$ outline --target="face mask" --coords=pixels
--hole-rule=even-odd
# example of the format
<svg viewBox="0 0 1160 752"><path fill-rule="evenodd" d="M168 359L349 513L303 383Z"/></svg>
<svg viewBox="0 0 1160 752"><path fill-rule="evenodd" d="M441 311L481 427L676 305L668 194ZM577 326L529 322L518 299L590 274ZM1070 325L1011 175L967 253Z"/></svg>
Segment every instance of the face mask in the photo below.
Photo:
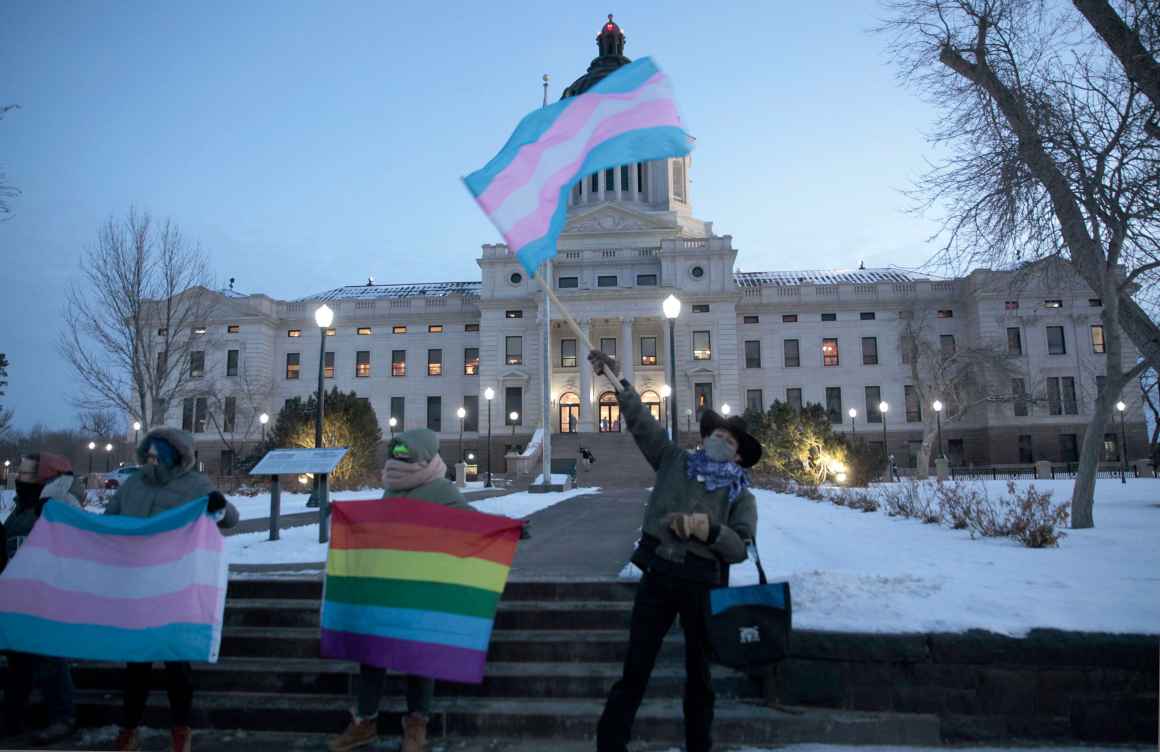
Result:
<svg viewBox="0 0 1160 752"><path fill-rule="evenodd" d="M716 462L724 462L731 461L735 455L735 450L731 448L724 438L717 436L709 436L704 443L704 450L707 457Z"/></svg>

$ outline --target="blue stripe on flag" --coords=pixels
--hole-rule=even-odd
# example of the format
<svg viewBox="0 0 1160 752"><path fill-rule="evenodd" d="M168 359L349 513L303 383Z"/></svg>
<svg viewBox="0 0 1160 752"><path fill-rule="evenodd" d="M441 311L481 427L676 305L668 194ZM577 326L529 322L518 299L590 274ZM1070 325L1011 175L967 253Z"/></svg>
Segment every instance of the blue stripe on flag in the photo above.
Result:
<svg viewBox="0 0 1160 752"><path fill-rule="evenodd" d="M55 501L50 501L45 504L42 517L56 523L64 524L85 531L99 534L145 536L157 534L184 527L196 521L198 517L205 514L208 501L207 497L202 497L152 517L144 518L116 515L98 515Z"/></svg>
<svg viewBox="0 0 1160 752"><path fill-rule="evenodd" d="M715 615L734 607L749 605L760 605L783 609L786 605L785 596L785 583L713 589L710 593L711 614Z"/></svg>
<svg viewBox="0 0 1160 752"><path fill-rule="evenodd" d="M557 102L533 112L523 118L503 148L486 166L464 178L464 182L472 194L477 197L483 193L496 176L509 166L523 146L536 142L545 134L564 111L575 103L576 98L569 98ZM622 67L596 84L590 91L597 93L622 93L634 90L659 71L651 58L646 57Z"/></svg>
<svg viewBox="0 0 1160 752"><path fill-rule="evenodd" d="M177 623L147 629L129 629L97 625L64 623L22 614L0 613L0 649L85 660L140 662L163 661L209 662L214 641L214 626L206 624Z"/></svg>
<svg viewBox="0 0 1160 752"><path fill-rule="evenodd" d="M490 640L493 620L445 613L411 609L365 606L326 601L322 613L322 627L331 630L425 642L468 649L486 651Z"/></svg>
<svg viewBox="0 0 1160 752"><path fill-rule="evenodd" d="M630 131L603 142L590 151L577 172L576 176L584 176L606 169L632 163L686 155L692 150L689 138L682 129L672 126L659 126ZM567 196L575 181L570 179L563 186L547 233L518 250L517 258L530 275L535 276L540 265L556 255L556 243L566 221Z"/></svg>

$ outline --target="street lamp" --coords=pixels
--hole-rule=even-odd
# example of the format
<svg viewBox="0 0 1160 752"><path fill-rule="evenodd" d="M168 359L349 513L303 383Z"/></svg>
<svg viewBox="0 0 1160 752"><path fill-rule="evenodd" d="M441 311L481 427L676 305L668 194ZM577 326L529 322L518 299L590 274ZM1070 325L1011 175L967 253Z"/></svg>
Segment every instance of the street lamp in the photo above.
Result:
<svg viewBox="0 0 1160 752"><path fill-rule="evenodd" d="M389 427L392 437L394 437L395 429L398 424L397 417L391 416L388 422Z"/></svg>
<svg viewBox="0 0 1160 752"><path fill-rule="evenodd" d="M946 458L943 448L943 442L941 432L941 413L944 406L942 402L936 399L932 404L932 407L936 414L937 432L937 436L939 456L945 460Z"/></svg>
<svg viewBox="0 0 1160 752"><path fill-rule="evenodd" d="M681 302L675 295L671 294L662 302L662 309L665 317L668 321L669 345L670 385L676 384L676 359L675 336L675 322L680 313L681 307ZM674 443L679 444L676 397L672 396L670 401L671 409L667 407L671 415L671 437Z"/></svg>
<svg viewBox="0 0 1160 752"><path fill-rule="evenodd" d="M723 403L721 409L722 415L726 416L730 415L731 411L731 406L727 403Z"/></svg>
<svg viewBox="0 0 1160 752"><path fill-rule="evenodd" d="M104 448L106 452L106 474L111 470L111 453L113 449L112 443L107 443Z"/></svg>
<svg viewBox="0 0 1160 752"><path fill-rule="evenodd" d="M883 455L886 466L887 480L893 480L893 475L889 466L889 461L887 447L887 439L886 435L887 427L887 413L890 405L885 401L881 401L878 405L882 419L883 429Z"/></svg>
<svg viewBox="0 0 1160 752"><path fill-rule="evenodd" d="M259 415L259 422L262 427L262 439L264 445L266 441L266 427L269 421L270 417L267 413L264 412Z"/></svg>
<svg viewBox="0 0 1160 752"><path fill-rule="evenodd" d="M487 454L487 479L485 485L486 488L492 488L492 401L495 396L495 391L491 387L487 387L484 392L485 401L487 402L488 414L488 431Z"/></svg>
<svg viewBox="0 0 1160 752"><path fill-rule="evenodd" d="M672 427L675 422L675 415L671 414L670 400L672 393L672 387L668 384L663 384L660 391L664 402L665 417L665 421L668 425L669 438L674 439Z"/></svg>
<svg viewBox="0 0 1160 752"><path fill-rule="evenodd" d="M456 414L459 420L459 441L460 463L463 463L463 449L462 438L464 427L464 420L466 416L466 409L461 406L458 409Z"/></svg>
<svg viewBox="0 0 1160 752"><path fill-rule="evenodd" d="M139 432L142 426L141 421L136 421L131 425L135 433L134 444L134 451L139 443Z"/></svg>
<svg viewBox="0 0 1160 752"><path fill-rule="evenodd" d="M1120 415L1121 429L1121 444L1120 448L1121 462L1121 480L1122 484L1126 484L1126 442L1125 419L1126 404L1122 401L1118 401L1115 406Z"/></svg>
<svg viewBox="0 0 1160 752"><path fill-rule="evenodd" d="M88 474L91 476L93 469L93 453L97 446L94 441L90 441L87 446L89 451L88 464Z"/></svg>
<svg viewBox="0 0 1160 752"><path fill-rule="evenodd" d="M520 416L517 411L511 411L508 416L512 426L512 442L514 448L514 441L516 425L518 420Z"/></svg>
<svg viewBox="0 0 1160 752"><path fill-rule="evenodd" d="M317 391L317 402L315 420L315 448L321 448L323 443L324 399L324 370L326 335L334 320L334 311L324 303L315 310L314 319L319 328L320 338ZM315 474L314 491L319 508L319 543L328 542L329 534L329 506L325 487L326 481L324 473Z"/></svg>
<svg viewBox="0 0 1160 752"><path fill-rule="evenodd" d="M851 434L856 435L855 419L857 415L857 410L851 406L848 411L848 415L850 419L851 423Z"/></svg>
<svg viewBox="0 0 1160 752"><path fill-rule="evenodd" d="M693 414L693 410L690 408L686 408L685 412L686 418L687 432L691 432L691 421Z"/></svg>

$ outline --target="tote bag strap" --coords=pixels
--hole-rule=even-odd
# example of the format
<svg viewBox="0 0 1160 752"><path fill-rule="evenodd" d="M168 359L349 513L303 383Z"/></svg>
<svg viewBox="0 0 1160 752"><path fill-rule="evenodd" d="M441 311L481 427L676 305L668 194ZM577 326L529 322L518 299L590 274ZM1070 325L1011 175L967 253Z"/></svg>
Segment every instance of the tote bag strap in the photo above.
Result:
<svg viewBox="0 0 1160 752"><path fill-rule="evenodd" d="M747 549L754 558L759 575L759 582L762 586L768 584L766 575L763 568L755 539L747 543Z"/></svg>

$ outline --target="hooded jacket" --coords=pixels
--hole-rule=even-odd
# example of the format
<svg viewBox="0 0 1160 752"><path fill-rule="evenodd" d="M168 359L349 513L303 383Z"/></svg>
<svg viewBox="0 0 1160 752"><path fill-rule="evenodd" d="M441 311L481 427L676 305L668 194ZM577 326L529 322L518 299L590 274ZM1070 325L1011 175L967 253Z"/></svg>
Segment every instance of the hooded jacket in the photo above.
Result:
<svg viewBox="0 0 1160 752"><path fill-rule="evenodd" d="M385 488L383 498L406 497L440 504L453 508L470 509L459 489L445 477L439 477L423 485L408 490L393 490L389 487ZM409 448L415 461L419 463L428 463L438 455L439 440L436 434L428 429L422 428L398 433L387 446L392 446L396 443L402 443ZM388 459L391 454L388 448Z"/></svg>
<svg viewBox="0 0 1160 752"><path fill-rule="evenodd" d="M157 427L149 431L137 447L136 455L142 471L133 474L118 488L106 507L105 514L138 517L150 517L183 505L215 490L211 481L202 473L194 470L194 457L192 437L188 433L169 427ZM176 456L173 468L145 463L149 444L153 438L163 439L174 448ZM239 517L236 507L227 502L223 519L217 524L222 528L230 528L237 524Z"/></svg>

